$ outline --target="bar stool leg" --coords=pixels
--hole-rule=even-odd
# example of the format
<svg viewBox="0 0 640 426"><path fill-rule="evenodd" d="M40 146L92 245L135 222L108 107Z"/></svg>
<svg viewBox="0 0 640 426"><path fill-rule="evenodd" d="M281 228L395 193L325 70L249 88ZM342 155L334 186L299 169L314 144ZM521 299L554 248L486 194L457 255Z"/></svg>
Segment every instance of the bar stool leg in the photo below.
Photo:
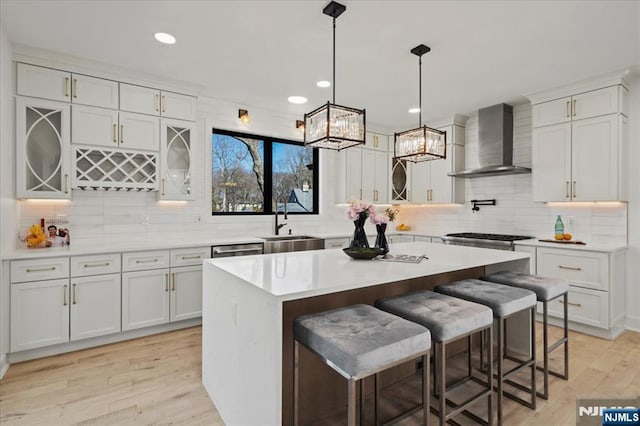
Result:
<svg viewBox="0 0 640 426"><path fill-rule="evenodd" d="M359 409L360 420L360 424L364 424L365 412L365 401L364 382L364 378L363 378L359 380L360 405L360 411Z"/></svg>
<svg viewBox="0 0 640 426"><path fill-rule="evenodd" d="M543 392L539 396L543 399L548 400L548 383L549 369L548 336L548 302L544 300L543 305L543 364L543 375L544 373L543 382Z"/></svg>
<svg viewBox="0 0 640 426"><path fill-rule="evenodd" d="M491 426L493 425L493 361L489 362L487 380L490 391L487 399L488 411L488 425ZM491 360L493 359L493 326L491 326L488 333L489 337L488 354L488 359Z"/></svg>
<svg viewBox="0 0 640 426"><path fill-rule="evenodd" d="M293 422L294 426L299 426L299 369L299 344L297 340L294 340L294 369L293 373L294 379L294 420Z"/></svg>
<svg viewBox="0 0 640 426"><path fill-rule="evenodd" d="M564 340L565 338L564 347L564 376L560 377L568 381L569 375L568 364L569 360L568 345L568 293L566 293L564 297Z"/></svg>
<svg viewBox="0 0 640 426"><path fill-rule="evenodd" d="M356 386L357 381L353 379L348 379L348 411L347 415L348 421L348 426L356 426L356 393L357 395Z"/></svg>
<svg viewBox="0 0 640 426"><path fill-rule="evenodd" d="M422 389L423 407L423 426L429 426L430 398L429 391L430 385L429 381L430 373L430 356L431 355L427 354L423 356Z"/></svg>
<svg viewBox="0 0 640 426"><path fill-rule="evenodd" d="M440 420L440 425L443 426L446 424L446 370L445 344L441 342L439 343L435 343L437 353L439 354L439 373L435 375L440 378L439 389L439 398L440 412L439 416Z"/></svg>
<svg viewBox="0 0 640 426"><path fill-rule="evenodd" d="M536 409L537 398L536 385L536 374L537 366L536 359L537 361L536 350L536 340L535 336L536 332L536 320L535 313L536 309L535 305L530 309L531 327L531 350L532 354L531 375L531 385L532 383L531 399L532 409ZM545 349L545 356L546 354L546 347ZM545 384L546 387L546 381Z"/></svg>
<svg viewBox="0 0 640 426"><path fill-rule="evenodd" d="M379 409L378 405L379 389L379 375L377 372L374 376L374 424L377 426L379 425Z"/></svg>
<svg viewBox="0 0 640 426"><path fill-rule="evenodd" d="M497 376L498 374L497 383L497 402L498 424L500 426L502 426L503 402L503 366L504 348L503 344L504 340L504 331L503 327L504 323L504 319L500 318L497 322L497 345L498 349L497 360Z"/></svg>

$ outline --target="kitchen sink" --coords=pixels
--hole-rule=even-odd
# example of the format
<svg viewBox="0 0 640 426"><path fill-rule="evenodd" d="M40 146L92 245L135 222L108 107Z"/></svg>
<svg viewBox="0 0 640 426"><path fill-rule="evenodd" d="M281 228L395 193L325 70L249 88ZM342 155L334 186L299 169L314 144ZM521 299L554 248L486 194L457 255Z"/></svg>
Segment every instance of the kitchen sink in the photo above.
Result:
<svg viewBox="0 0 640 426"><path fill-rule="evenodd" d="M265 241L264 246L264 254L313 250L324 249L324 239L310 236L293 236L288 235L284 236L263 237Z"/></svg>

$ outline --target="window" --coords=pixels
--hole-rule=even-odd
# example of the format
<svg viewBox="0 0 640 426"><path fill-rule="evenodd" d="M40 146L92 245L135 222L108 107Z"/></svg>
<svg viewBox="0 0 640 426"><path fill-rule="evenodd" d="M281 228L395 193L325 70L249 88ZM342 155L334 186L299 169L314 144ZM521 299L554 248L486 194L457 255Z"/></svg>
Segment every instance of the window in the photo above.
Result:
<svg viewBox="0 0 640 426"><path fill-rule="evenodd" d="M271 214L275 211L302 214L318 214L318 150L306 147L299 142L213 129L212 140L212 215Z"/></svg>

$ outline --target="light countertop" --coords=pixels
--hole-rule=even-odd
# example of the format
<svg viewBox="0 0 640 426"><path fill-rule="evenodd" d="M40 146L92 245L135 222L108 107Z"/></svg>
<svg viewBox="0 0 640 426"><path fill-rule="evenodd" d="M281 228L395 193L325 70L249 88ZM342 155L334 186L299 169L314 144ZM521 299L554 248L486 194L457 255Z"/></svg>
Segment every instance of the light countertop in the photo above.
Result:
<svg viewBox="0 0 640 426"><path fill-rule="evenodd" d="M626 249L627 245L615 244L595 243L588 242L584 245L564 243L559 243L543 242L538 239L530 239L528 240L522 240L514 242L516 246L526 246L541 247L559 249L568 249L586 251L606 252L609 253Z"/></svg>
<svg viewBox="0 0 640 426"><path fill-rule="evenodd" d="M529 258L529 253L487 249L420 242L398 243L391 246L391 254L425 255L429 258L417 264L371 260L355 260L350 258L339 249L335 249L214 259L205 260L205 268L214 266L282 300L289 300L397 281L450 272L459 270Z"/></svg>

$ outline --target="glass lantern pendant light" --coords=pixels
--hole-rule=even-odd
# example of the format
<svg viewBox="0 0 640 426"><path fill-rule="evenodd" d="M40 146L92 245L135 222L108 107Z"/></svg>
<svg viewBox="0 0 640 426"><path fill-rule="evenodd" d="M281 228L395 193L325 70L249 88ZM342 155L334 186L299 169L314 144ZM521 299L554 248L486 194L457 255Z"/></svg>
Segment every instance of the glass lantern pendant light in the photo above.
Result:
<svg viewBox="0 0 640 426"><path fill-rule="evenodd" d="M411 130L395 133L394 142L394 158L417 162L434 160L446 158L446 132L441 131L427 127L422 125L422 91L421 78L422 56L430 51L430 47L421 44L410 51L419 57L419 105L420 109L419 118L419 127Z"/></svg>
<svg viewBox="0 0 640 426"><path fill-rule="evenodd" d="M304 138L305 146L339 150L353 146L365 144L365 109L362 110L335 104L335 40L336 20L347 8L343 5L332 0L323 10L324 14L333 18L333 103L329 102L304 116Z"/></svg>

